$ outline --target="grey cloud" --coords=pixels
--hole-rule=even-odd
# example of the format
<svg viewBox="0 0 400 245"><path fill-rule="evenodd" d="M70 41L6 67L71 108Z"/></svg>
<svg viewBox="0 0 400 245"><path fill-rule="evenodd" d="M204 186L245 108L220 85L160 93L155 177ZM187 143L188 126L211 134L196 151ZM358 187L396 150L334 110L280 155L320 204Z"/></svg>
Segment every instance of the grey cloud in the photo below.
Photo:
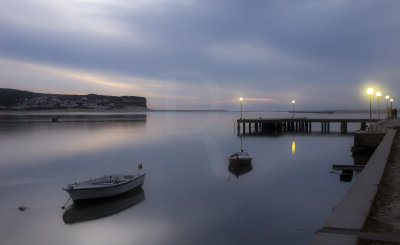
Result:
<svg viewBox="0 0 400 245"><path fill-rule="evenodd" d="M269 91L292 91L295 85L310 88L321 94L323 87L335 84L339 87L348 86L353 94L362 86L362 80L375 79L384 81L388 87L400 92L400 88L395 81L400 74L397 70L400 56L398 46L400 35L397 30L400 23L400 17L397 13L400 6L399 1L358 1L354 0L346 1L279 1L199 1L192 4L170 1L138 10L122 5L99 3L95 5L96 11L82 16L87 20L100 19L114 23L127 34L127 38L119 36L103 36L89 32L85 34L60 26L58 30L48 29L34 25L30 26L0 18L0 28L4 35L0 35L0 53L6 57L84 70L105 71L160 80L172 72L196 72L205 76L219 84L222 88L235 86L242 87L244 81L249 89L263 89ZM32 4L26 15L32 14L32 22L43 9ZM255 48L243 55L238 47L247 46ZM268 50L273 51L273 55L269 56ZM48 18L57 18L50 14ZM221 52L218 47L224 48ZM133 41L128 40L131 36Z"/></svg>

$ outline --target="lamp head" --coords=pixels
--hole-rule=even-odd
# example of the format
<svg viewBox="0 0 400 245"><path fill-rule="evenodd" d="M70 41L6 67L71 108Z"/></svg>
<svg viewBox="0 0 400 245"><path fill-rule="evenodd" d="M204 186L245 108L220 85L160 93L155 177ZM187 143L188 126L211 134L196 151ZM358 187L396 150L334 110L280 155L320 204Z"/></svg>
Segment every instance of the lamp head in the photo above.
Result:
<svg viewBox="0 0 400 245"><path fill-rule="evenodd" d="M290 103L295 104L296 103L295 100L291 100L293 101Z"/></svg>
<svg viewBox="0 0 400 245"><path fill-rule="evenodd" d="M240 97L239 100L242 101L243 101L243 97Z"/></svg>
<svg viewBox="0 0 400 245"><path fill-rule="evenodd" d="M384 97L388 100L390 97L391 96L387 95Z"/></svg>
<svg viewBox="0 0 400 245"><path fill-rule="evenodd" d="M368 88L366 91L368 95L372 95L374 91L373 88Z"/></svg>
<svg viewBox="0 0 400 245"><path fill-rule="evenodd" d="M379 90L377 93L376 91L376 96L380 97L382 94Z"/></svg>
<svg viewBox="0 0 400 245"><path fill-rule="evenodd" d="M393 102L393 98L389 100L391 101L389 102Z"/></svg>

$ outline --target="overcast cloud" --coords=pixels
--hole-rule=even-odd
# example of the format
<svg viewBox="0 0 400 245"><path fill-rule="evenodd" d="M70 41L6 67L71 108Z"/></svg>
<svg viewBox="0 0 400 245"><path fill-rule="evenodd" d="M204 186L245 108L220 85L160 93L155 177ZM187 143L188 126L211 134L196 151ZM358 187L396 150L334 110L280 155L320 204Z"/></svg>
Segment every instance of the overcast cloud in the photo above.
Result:
<svg viewBox="0 0 400 245"><path fill-rule="evenodd" d="M259 1L249 1L131 0L73 0L69 1L55 0L5 0L0 6L0 86L42 92L67 93L94 93L116 95L134 95L147 96L151 108L206 109L211 108L234 109L237 105L236 97L272 99L267 101L247 102L247 108L269 110L290 108L290 101L295 98L298 109L355 109L364 107L367 96L363 93L369 85L377 88L397 99L400 92L399 74L400 54L398 47L400 40L400 1L357 0Z"/></svg>

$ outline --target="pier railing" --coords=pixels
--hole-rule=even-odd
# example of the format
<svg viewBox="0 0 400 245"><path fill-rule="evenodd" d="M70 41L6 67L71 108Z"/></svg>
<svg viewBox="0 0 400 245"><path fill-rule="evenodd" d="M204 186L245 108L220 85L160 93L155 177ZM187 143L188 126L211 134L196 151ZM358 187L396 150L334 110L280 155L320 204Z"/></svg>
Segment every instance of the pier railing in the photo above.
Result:
<svg viewBox="0 0 400 245"><path fill-rule="evenodd" d="M251 135L253 128L256 133L258 132L267 131L290 132L294 131L303 132L311 132L313 124L319 123L321 128L321 133L330 133L330 125L334 123L340 123L340 132L344 134L348 132L348 123L360 123L360 130L365 130L370 123L374 122L378 122L378 119L327 119L305 118L290 118L272 119L254 118L252 119L237 119L237 128L238 134L246 134L246 128Z"/></svg>

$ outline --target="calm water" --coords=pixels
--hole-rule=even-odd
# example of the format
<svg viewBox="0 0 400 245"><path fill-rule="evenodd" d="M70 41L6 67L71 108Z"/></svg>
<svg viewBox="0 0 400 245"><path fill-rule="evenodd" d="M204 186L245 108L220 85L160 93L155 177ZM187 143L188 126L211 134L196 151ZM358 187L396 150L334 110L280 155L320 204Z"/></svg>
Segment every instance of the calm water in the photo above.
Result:
<svg viewBox="0 0 400 245"><path fill-rule="evenodd" d="M251 170L242 174L229 172L227 157L240 149L240 140L234 127L234 119L238 118L238 113L188 113L161 112L142 114L139 121L121 120L95 122L88 120L74 120L70 118L68 122L50 123L39 118L32 118L25 122L0 123L0 245L21 244L97 244L139 244L309 244L316 229L321 227L334 206L338 203L350 186L350 182L341 182L338 175L330 173L332 163L353 164L350 148L353 142L353 136L336 134L321 135L316 124L312 134L296 134L249 136L242 138L243 148L254 156ZM143 163L143 170L147 175L142 189L112 200L94 205L71 208L67 211L60 209L68 199L68 194L60 189L69 183L105 174L136 171L138 162ZM288 113L246 113L244 117L288 117ZM350 115L307 114L295 116L320 117L349 117ZM18 206L27 206L26 211L19 211ZM358 125L352 125L349 129L357 129Z"/></svg>

